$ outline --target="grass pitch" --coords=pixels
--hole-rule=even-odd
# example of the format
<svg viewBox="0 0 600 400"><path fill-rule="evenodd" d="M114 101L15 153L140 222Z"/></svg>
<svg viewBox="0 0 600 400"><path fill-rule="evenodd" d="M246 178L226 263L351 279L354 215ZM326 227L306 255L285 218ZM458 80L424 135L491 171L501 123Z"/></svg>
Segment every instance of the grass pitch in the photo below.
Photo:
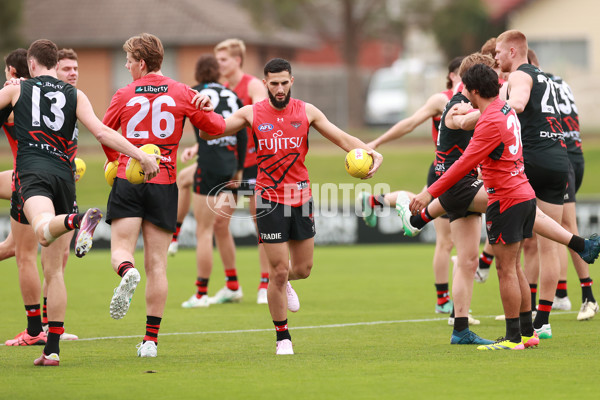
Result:
<svg viewBox="0 0 600 400"><path fill-rule="evenodd" d="M435 295L431 265L433 247L429 245L316 247L313 273L309 279L294 284L302 302L300 312L288 316L296 355L275 357L275 335L266 305L255 304L259 276L256 249L246 247L238 250L239 277L245 296L240 304L213 305L207 309L182 309L179 305L195 291L195 253L185 249L169 260L169 296L159 338L157 359L137 359L135 345L140 342L145 329L144 274L126 318L116 321L109 317L108 304L119 277L111 271L109 251L93 250L83 259L71 257L65 274L69 297L65 329L80 336L79 342L61 342L61 366L57 368L33 367L32 362L43 351L41 346L13 348L0 345L0 399L28 399L48 395L63 399L194 399L198 398L255 399L278 397L289 399L419 399L477 397L488 399L525 398L594 398L597 394L599 320L576 322L576 312L551 314L554 339L543 341L537 350L481 352L470 346L450 346L451 330L444 315L434 313ZM3 309L0 337L3 342L25 328L26 320L18 286L15 259L2 261L3 275L0 293ZM472 308L481 325L472 328L481 336L493 339L504 334L504 324L492 318L502 312L495 273L486 284L475 284ZM208 292L213 295L225 281L220 263L216 261ZM569 292L574 308L579 308L580 290L572 267L569 276ZM143 255L137 254L137 262L141 266Z"/></svg>

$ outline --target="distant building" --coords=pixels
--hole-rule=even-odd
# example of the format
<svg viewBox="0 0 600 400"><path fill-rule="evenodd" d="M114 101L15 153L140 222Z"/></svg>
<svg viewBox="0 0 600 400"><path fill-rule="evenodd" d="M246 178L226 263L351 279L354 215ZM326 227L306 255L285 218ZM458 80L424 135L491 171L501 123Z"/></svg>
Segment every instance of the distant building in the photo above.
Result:
<svg viewBox="0 0 600 400"><path fill-rule="evenodd" d="M306 34L278 28L277 35L268 35L254 27L249 12L228 0L204 0L200 1L186 0L54 0L50 1L24 0L23 34L28 41L44 38L54 41L60 47L71 47L78 53L80 70L79 87L86 92L98 113L102 116L116 90L131 82L131 77L125 67L126 58L121 46L129 37L144 32L152 33L160 38L165 48L165 57L162 69L164 75L194 86L194 69L197 58L203 53L212 52L215 44L227 38L236 37L246 41L247 55L244 66L247 72L260 76L265 61L273 57L295 58L295 54L298 49L317 45L315 38Z"/></svg>
<svg viewBox="0 0 600 400"><path fill-rule="evenodd" d="M542 69L563 77L572 88L578 108L583 134L592 129L600 128L600 115L597 111L597 94L600 90L600 26L596 18L600 10L600 3L595 0L576 0L567 2L559 0L539 0L537 1L521 1L519 5L511 9L507 16L508 29L516 29L522 31L527 37L529 45L537 53Z"/></svg>
<svg viewBox="0 0 600 400"><path fill-rule="evenodd" d="M165 58L162 70L164 74L190 85L194 84L194 66L199 55L213 50L214 45L224 39L234 37L244 40L248 49L244 67L247 72L261 77L263 64L273 56L292 60L297 81L294 94L308 101L313 101L325 110L333 121L344 125L346 116L343 95L346 89L337 82L332 86L326 84L333 78L341 79L343 62L340 55L339 43L320 40L315 33L294 31L277 26L277 21L263 21L269 28L263 31L255 25L249 12L235 0L100 0L54 0L50 1L24 0L23 37L30 42L43 37L52 40L60 47L71 47L78 53L80 69L79 87L86 92L100 117L104 114L115 91L132 81L124 65L126 60L122 47L125 39L146 31L159 37L165 47ZM359 59L361 70L368 71L390 65L399 53L399 45L380 40L372 40L361 46ZM330 96L334 87L342 97Z"/></svg>

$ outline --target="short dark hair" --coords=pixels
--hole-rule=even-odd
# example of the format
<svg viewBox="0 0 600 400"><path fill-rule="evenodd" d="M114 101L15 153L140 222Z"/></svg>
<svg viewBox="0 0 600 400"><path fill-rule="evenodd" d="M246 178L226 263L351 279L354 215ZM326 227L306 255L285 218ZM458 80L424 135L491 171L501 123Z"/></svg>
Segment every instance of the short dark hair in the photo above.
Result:
<svg viewBox="0 0 600 400"><path fill-rule="evenodd" d="M35 58L38 63L48 69L56 68L58 61L58 48L55 43L49 40L45 39L39 39L31 44L28 50L27 57L28 59Z"/></svg>
<svg viewBox="0 0 600 400"><path fill-rule="evenodd" d="M5 58L5 63L7 67L11 67L15 68L17 78L23 78L30 79L31 77L29 71L27 60L27 50L23 48L19 48L9 53Z"/></svg>
<svg viewBox="0 0 600 400"><path fill-rule="evenodd" d="M450 78L450 73L458 73L457 69L458 70L464 58L464 56L458 56L451 60L449 64L448 65L448 70L447 81L446 85L447 89L451 89L453 88L453 84L451 79Z"/></svg>
<svg viewBox="0 0 600 400"><path fill-rule="evenodd" d="M73 49L69 48L64 48L58 51L58 60L68 59L76 61L78 61L78 57L77 54Z"/></svg>
<svg viewBox="0 0 600 400"><path fill-rule="evenodd" d="M279 58L274 58L267 62L264 68L264 74L265 78L269 73L276 73L286 71L288 71L291 76L292 70L291 64L287 60Z"/></svg>
<svg viewBox="0 0 600 400"><path fill-rule="evenodd" d="M210 54L201 55L197 61L195 69L195 78L197 82L201 84L217 82L220 77L219 69L219 65L217 60L214 55Z"/></svg>
<svg viewBox="0 0 600 400"><path fill-rule="evenodd" d="M477 90L482 98L492 98L498 96L500 87L497 73L490 67L484 64L476 64L467 70L462 77L462 81L468 91Z"/></svg>

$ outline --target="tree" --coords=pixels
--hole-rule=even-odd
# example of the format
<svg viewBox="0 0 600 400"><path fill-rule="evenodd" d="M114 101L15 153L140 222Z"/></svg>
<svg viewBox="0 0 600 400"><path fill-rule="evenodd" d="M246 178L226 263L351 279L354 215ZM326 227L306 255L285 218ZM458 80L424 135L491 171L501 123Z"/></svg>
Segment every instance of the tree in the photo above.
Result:
<svg viewBox="0 0 600 400"><path fill-rule="evenodd" d="M307 28L308 24L322 39L339 41L346 71L348 91L348 104L349 126L354 128L362 125L362 86L356 82L361 82L358 61L359 50L364 39L369 37L387 35L398 35L402 29L402 24L390 17L386 10L387 0L334 0L330 1L316 0L249 0L242 2L252 13L256 22L275 21L284 26L295 29Z"/></svg>
<svg viewBox="0 0 600 400"><path fill-rule="evenodd" d="M438 43L448 59L458 56L467 55L479 50L488 38L499 35L504 30L502 24L491 22L487 12L480 0L456 0L449 2L444 6L435 11L430 25Z"/></svg>
<svg viewBox="0 0 600 400"><path fill-rule="evenodd" d="M22 1L6 0L0 0L0 50L3 55L19 47L23 47L25 42L20 34L20 30L22 18Z"/></svg>

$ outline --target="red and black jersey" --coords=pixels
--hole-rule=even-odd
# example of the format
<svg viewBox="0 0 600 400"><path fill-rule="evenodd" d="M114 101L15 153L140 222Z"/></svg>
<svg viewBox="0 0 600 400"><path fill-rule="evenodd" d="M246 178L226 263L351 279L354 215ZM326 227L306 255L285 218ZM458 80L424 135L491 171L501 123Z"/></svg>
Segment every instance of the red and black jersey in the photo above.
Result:
<svg viewBox="0 0 600 400"><path fill-rule="evenodd" d="M582 141L581 141L578 111L572 91L569 86L561 77L546 73L546 74L556 86L557 103L561 114L561 122L564 133L564 139L567 149L569 159L579 162L583 162Z"/></svg>
<svg viewBox="0 0 600 400"><path fill-rule="evenodd" d="M561 114L556 99L556 87L543 71L530 64L523 64L517 69L531 76L533 84L528 102L524 109L518 116L521 123L524 161L528 164L540 166L553 171L567 172L568 168L568 162L566 148L563 139L563 130L561 122Z"/></svg>
<svg viewBox="0 0 600 400"><path fill-rule="evenodd" d="M232 89L240 99L245 107L247 105L252 105L252 99L248 93L248 86L251 81L256 78L248 74L244 74L242 78L235 88ZM247 150L244 164L244 168L256 165L257 164L256 149L256 145L249 135L248 137L247 144ZM250 132L247 133L250 135Z"/></svg>
<svg viewBox="0 0 600 400"><path fill-rule="evenodd" d="M247 131L245 128L241 130L234 136L225 136L221 138L208 140L201 139L199 129L194 127L196 137L198 145L198 158L197 156L198 167L202 170L221 175L233 174L239 169L243 169L247 146ZM221 84L212 82L198 85L193 88L201 93L210 97L215 112L226 118L242 107L242 102L232 90L226 88Z"/></svg>
<svg viewBox="0 0 600 400"><path fill-rule="evenodd" d="M15 125L14 126L15 139L18 145L15 170L20 172L27 171L43 171L69 181L74 180L74 159L73 142L77 142L76 131L77 88L52 76L44 75L20 82L20 98L13 107Z"/></svg>
<svg viewBox="0 0 600 400"><path fill-rule="evenodd" d="M446 126L445 121L447 113L453 106L462 102L468 103L470 101L460 92L455 94L447 104L442 115L439 127L440 127L437 143L435 169L437 177L443 175L452 165L455 161L459 159L467 147L473 134L473 130L466 131L461 129L451 129ZM468 173L473 176L477 176L477 171L474 169Z"/></svg>
<svg viewBox="0 0 600 400"><path fill-rule="evenodd" d="M437 141L439 133L439 126L441 118L441 116L434 116L436 117L432 117L432 138L434 145L437 145ZM452 88L447 90L440 93L443 94L447 97L448 101L452 98L454 93Z"/></svg>
<svg viewBox="0 0 600 400"><path fill-rule="evenodd" d="M253 122L252 129L254 140L257 144L257 156L258 172L256 186L257 195L274 202L295 206L302 205L311 198L310 183L307 169L304 163L308 148L308 141L309 125L304 102L291 97L289 104L282 110L278 110L272 107L267 98L253 105Z"/></svg>
<svg viewBox="0 0 600 400"><path fill-rule="evenodd" d="M213 112L208 112L196 109L191 102L195 94L189 86L164 76L156 74L148 74L123 88L119 89L113 97L102 123L116 130L120 128L122 135L135 145L139 147L145 144L156 144L161 150L160 173L149 183L164 184L170 184L176 182L176 173L177 151L182 134L185 117L189 118L192 124L200 129L216 134L224 133L225 125L223 117ZM118 177L125 179L125 173L128 157L104 146L104 150L109 161L113 161L119 157Z"/></svg>
<svg viewBox="0 0 600 400"><path fill-rule="evenodd" d="M501 212L515 204L535 198L535 194L524 172L521 137L520 123L516 113L506 102L496 98L485 110L480 117L475 129L472 140L462 156L447 172L427 189L432 196L438 197L462 178L469 171L480 163L483 181L489 198L488 205L499 200Z"/></svg>

